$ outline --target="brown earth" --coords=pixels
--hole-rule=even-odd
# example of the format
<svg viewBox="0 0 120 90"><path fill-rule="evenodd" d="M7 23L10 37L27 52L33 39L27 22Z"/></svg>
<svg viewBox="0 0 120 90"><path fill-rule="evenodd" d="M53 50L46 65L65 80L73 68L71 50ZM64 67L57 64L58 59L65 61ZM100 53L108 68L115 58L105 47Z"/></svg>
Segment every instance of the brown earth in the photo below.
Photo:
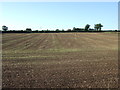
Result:
<svg viewBox="0 0 120 90"><path fill-rule="evenodd" d="M2 75L3 73L2 80L2 87L5 88L117 88L118 86L118 34L112 33L30 33L24 34L26 33L18 34L12 33L10 34L3 34L2 37L2 59Z"/></svg>

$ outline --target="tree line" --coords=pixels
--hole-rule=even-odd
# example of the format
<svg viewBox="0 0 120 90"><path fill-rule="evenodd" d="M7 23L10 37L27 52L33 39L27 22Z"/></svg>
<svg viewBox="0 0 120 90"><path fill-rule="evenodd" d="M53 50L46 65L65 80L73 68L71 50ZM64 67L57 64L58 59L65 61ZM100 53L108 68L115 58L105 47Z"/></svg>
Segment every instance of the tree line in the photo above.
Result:
<svg viewBox="0 0 120 90"><path fill-rule="evenodd" d="M59 30L61 29L51 30L46 29L48 30L40 30L42 31L38 30L34 30L34 31L30 28L26 28L26 30L8 30L8 27L4 25L3 27L2 25L2 32L16 32L20 33L21 32L25 33L26 31L26 33L35 32L48 33L52 32L50 33L57 32L101 32L102 30L100 29L104 26L100 23L99 24L95 24L94 27L94 29L91 29L89 24L86 24L84 28L79 28L73 27L73 29L63 30L65 29Z"/></svg>

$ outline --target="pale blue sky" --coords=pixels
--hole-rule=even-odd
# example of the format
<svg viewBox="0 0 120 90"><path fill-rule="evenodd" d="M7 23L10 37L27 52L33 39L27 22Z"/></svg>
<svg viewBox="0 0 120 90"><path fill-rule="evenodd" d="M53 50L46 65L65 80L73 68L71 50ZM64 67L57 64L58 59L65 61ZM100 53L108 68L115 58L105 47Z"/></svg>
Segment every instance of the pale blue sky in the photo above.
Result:
<svg viewBox="0 0 120 90"><path fill-rule="evenodd" d="M94 24L101 23L104 27L101 29L118 29L118 3L116 2L1 2L2 8L2 16L1 20L2 20L1 26L4 25L9 26L7 27L11 30L24 30L27 28L31 28L34 30L51 29L49 30L56 29L71 29L74 27L80 28L84 28L86 24L90 24L91 25L90 28L94 28Z"/></svg>

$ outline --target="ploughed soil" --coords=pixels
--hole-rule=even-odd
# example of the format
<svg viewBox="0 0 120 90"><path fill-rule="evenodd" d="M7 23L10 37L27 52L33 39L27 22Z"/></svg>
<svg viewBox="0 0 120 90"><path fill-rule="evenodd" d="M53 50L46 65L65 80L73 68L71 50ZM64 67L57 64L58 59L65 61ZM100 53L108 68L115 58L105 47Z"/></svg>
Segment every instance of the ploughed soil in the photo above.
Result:
<svg viewBox="0 0 120 90"><path fill-rule="evenodd" d="M112 33L20 33L3 33L2 36L2 87L5 88L117 88L118 86L118 34Z"/></svg>

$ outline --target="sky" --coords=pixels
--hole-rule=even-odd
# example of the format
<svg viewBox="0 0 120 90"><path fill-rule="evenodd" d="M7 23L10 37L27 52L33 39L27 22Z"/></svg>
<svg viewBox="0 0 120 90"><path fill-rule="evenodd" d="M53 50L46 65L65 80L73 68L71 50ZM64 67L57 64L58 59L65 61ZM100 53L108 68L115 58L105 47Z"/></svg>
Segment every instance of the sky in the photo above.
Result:
<svg viewBox="0 0 120 90"><path fill-rule="evenodd" d="M118 3L118 28L120 31L120 0Z"/></svg>
<svg viewBox="0 0 120 90"><path fill-rule="evenodd" d="M7 26L9 30L25 30L26 28L30 28L33 30L46 30L46 29L50 30L61 29L59 30L66 29L64 30L71 29L74 27L79 28L84 28L86 24L90 24L91 25L90 28L94 28L94 24L102 23L103 27L102 29L118 29L118 2L0 2L0 11L2 12L0 15L0 20L3 22L0 22L0 26L6 25Z"/></svg>

